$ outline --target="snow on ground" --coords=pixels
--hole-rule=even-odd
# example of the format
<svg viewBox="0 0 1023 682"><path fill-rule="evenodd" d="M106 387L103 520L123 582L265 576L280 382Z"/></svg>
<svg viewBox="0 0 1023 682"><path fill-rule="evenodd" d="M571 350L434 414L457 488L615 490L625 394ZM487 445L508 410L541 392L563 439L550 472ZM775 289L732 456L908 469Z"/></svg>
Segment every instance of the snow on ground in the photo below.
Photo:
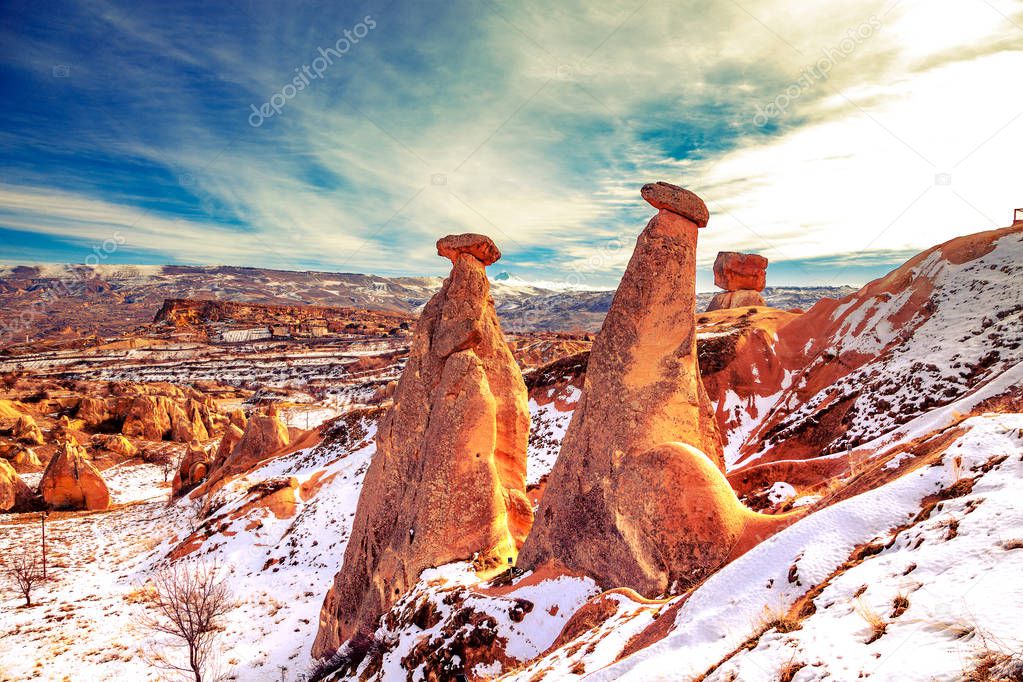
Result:
<svg viewBox="0 0 1023 682"><path fill-rule="evenodd" d="M437 615L435 624L425 629L402 621L394 631L383 625L376 633L377 640L389 643L377 680L425 680L424 663L407 672L403 663L422 642L430 642L436 646L436 652L481 628L488 630L503 642L502 654L513 666L533 659L551 646L570 618L586 601L600 593L592 578L558 576L534 582L528 572L515 581L523 586L504 597L480 592L480 581L468 563L461 562L423 571L418 584L392 608L392 613L415 613L425 602L431 602ZM505 668L500 659L473 666L497 676ZM453 676L461 671L461 661L454 661L455 667L447 672ZM365 672L368 659L359 673Z"/></svg>
<svg viewBox="0 0 1023 682"><path fill-rule="evenodd" d="M186 528L181 509L164 505L169 486L161 497L134 503L119 496L137 485L142 492L131 497L146 497L163 482L160 467L145 464L119 467L108 478L115 503L130 502L109 512L85 514L51 513L46 525L48 571L49 581L34 594L37 605L22 609L23 600L6 591L0 604L0 680L154 680L158 679L140 660L144 650L134 623L137 610L130 600L163 539ZM37 513L5 516L0 534L0 556L37 551L42 537Z"/></svg>
<svg viewBox="0 0 1023 682"><path fill-rule="evenodd" d="M939 466L920 468L886 485L818 511L765 542L712 576L679 608L673 631L663 640L582 680L687 680L713 669L708 680L775 680L786 664L806 664L793 680L839 679L955 680L987 642L1023 642L1023 584L1018 579L1023 566L1023 511L1017 502L1023 473L1023 414L972 417L961 425L969 430L954 443ZM769 626L813 586L824 583L828 586L812 600L816 612L803 619L800 629L783 633ZM971 492L942 501L927 518L918 518L923 499L972 476L977 479ZM852 568L833 575L857 547L876 542L877 553ZM874 614L887 624L883 634L872 642ZM750 650L734 651L763 630ZM904 612L895 615L900 594L909 602Z"/></svg>
<svg viewBox="0 0 1023 682"><path fill-rule="evenodd" d="M227 616L221 661L239 681L277 682L285 665L289 680L310 668L309 650L316 631L320 605L341 563L363 478L374 449L372 424L353 452L338 446L306 449L273 461L248 476L231 482L216 494L209 538L183 561L218 562L239 605ZM195 507L186 497L168 506L169 489L158 466L126 463L105 472L116 506L109 512L85 514L51 514L47 526L47 551L54 580L39 591L39 606L18 609L19 601L4 593L0 614L0 680L103 680L133 682L158 679L141 656L152 645L147 634L134 624L143 607L135 599L147 577L177 544L203 525L195 517ZM281 518L253 501L252 486L289 476L311 489L320 484L319 492L299 501L293 516ZM0 526L0 556L38 545L38 515L9 515Z"/></svg>
<svg viewBox="0 0 1023 682"><path fill-rule="evenodd" d="M531 397L528 404L531 418L531 425L527 455L527 484L536 484L550 472L560 451L561 445L574 412L574 408L581 396L581 389L572 385L556 385L548 389L543 405Z"/></svg>
<svg viewBox="0 0 1023 682"><path fill-rule="evenodd" d="M850 352L877 356L793 409L787 400L779 402L776 410L787 412L770 443L764 443L764 449L783 443L790 433L820 419L827 407L842 399L855 401L842 418L845 428L827 447L828 454L852 448L883 435L909 420L959 399L1023 361L1023 287L1018 286L1023 273L1023 235L1015 231L999 238L990 252L962 264L953 263L936 252L913 268L915 283L934 283L928 301L908 320L893 330L891 323L907 303L910 287L897 294L853 298L832 315L849 314L839 332L829 341L829 354L814 361L819 366ZM803 372L802 380L811 375L813 366Z"/></svg>

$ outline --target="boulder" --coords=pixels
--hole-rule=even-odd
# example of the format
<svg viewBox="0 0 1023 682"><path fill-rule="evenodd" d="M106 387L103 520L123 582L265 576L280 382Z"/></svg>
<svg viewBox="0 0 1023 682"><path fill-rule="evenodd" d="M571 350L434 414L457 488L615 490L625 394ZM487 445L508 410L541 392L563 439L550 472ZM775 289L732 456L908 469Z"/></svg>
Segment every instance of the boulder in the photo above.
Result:
<svg viewBox="0 0 1023 682"><path fill-rule="evenodd" d="M30 447L18 445L3 454L3 457L19 470L41 468L41 463L35 451Z"/></svg>
<svg viewBox="0 0 1023 682"><path fill-rule="evenodd" d="M493 574L512 563L532 522L532 507L525 493L526 453L529 424L526 387L498 322L484 266L499 253L490 240L475 234L440 239L437 252L452 259L453 267L441 290L426 305L416 328L407 365L394 392L393 403L379 425L376 450L364 482L342 567L324 601L313 655L327 657L354 635L374 632L379 617L416 582L424 569L460 560L473 560L477 569Z"/></svg>
<svg viewBox="0 0 1023 682"><path fill-rule="evenodd" d="M460 254L466 254L481 262L484 266L488 266L500 259L501 253L495 243L488 236L472 233L467 233L456 235L449 235L440 239L437 243L437 254L456 262Z"/></svg>
<svg viewBox="0 0 1023 682"><path fill-rule="evenodd" d="M643 577L637 584L647 583L647 593L679 593L699 583L730 560L744 553L769 536L800 518L804 512L776 515L761 514L748 509L739 501L725 476L701 451L683 443L665 443L630 458L628 464L617 469L610 486L617 530L631 545Z"/></svg>
<svg viewBox="0 0 1023 682"><path fill-rule="evenodd" d="M666 210L681 216L694 224L699 228L706 227L709 221L709 212L703 200L694 193L681 187L664 182L645 184L641 189L641 196L650 204L660 210Z"/></svg>
<svg viewBox="0 0 1023 682"><path fill-rule="evenodd" d="M706 312L710 312L719 310L748 307L765 307L766 303L760 292L747 289L743 290L720 292L713 297L708 305Z"/></svg>
<svg viewBox="0 0 1023 682"><path fill-rule="evenodd" d="M12 435L18 442L28 445L43 445L45 442L43 434L35 420L30 414L23 414L19 416L13 428Z"/></svg>
<svg viewBox="0 0 1023 682"><path fill-rule="evenodd" d="M39 485L39 490L46 504L51 508L61 510L100 510L108 508L110 504L110 494L100 472L87 459L86 451L70 436L61 443L47 465Z"/></svg>
<svg viewBox="0 0 1023 682"><path fill-rule="evenodd" d="M132 458L138 455L138 448L122 435L116 434L109 435L105 434L98 434L92 437L92 441L95 447L102 449L126 459Z"/></svg>
<svg viewBox="0 0 1023 682"><path fill-rule="evenodd" d="M28 485L24 482L9 462L4 459L0 459L0 512L20 512L29 510L31 504L32 492Z"/></svg>
<svg viewBox="0 0 1023 682"><path fill-rule="evenodd" d="M768 265L768 258L755 254L746 254L734 252L719 252L713 265L714 281L715 285L727 291L752 290L757 292L763 291L766 285L766 272Z"/></svg>
<svg viewBox="0 0 1023 682"><path fill-rule="evenodd" d="M700 451L711 467L724 470L723 453L715 412L702 383L697 359L695 305L696 254L698 223L663 209L652 218L641 235L589 357L583 392L548 481L535 523L519 557L519 566L530 570L549 563L589 575L605 588L629 587L651 597L669 591L672 572L689 570L685 564L669 570L657 542L636 536L633 519L664 504L659 482L653 479L647 492L633 484L636 475L658 478L646 465L649 451L666 443L681 443ZM670 495L684 495L686 482L678 479Z"/></svg>

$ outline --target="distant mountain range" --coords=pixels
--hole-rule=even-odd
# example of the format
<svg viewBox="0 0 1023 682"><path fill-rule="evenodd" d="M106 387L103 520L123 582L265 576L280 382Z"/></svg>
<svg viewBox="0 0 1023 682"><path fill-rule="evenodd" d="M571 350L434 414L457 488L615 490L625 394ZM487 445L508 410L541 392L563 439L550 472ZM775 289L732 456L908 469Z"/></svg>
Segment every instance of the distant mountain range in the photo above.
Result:
<svg viewBox="0 0 1023 682"><path fill-rule="evenodd" d="M282 305L314 305L416 313L444 281L439 277L387 277L351 273L303 272L226 266L76 265L33 265L29 266L0 266L0 347L42 339L121 335L152 321L166 299L212 299ZM558 288L549 283L532 283L501 272L493 281L492 294L507 330L598 330L615 292ZM856 291L851 287L778 287L765 290L766 301L774 307L806 309L822 297L840 298ZM698 295L698 308L705 308L713 292Z"/></svg>

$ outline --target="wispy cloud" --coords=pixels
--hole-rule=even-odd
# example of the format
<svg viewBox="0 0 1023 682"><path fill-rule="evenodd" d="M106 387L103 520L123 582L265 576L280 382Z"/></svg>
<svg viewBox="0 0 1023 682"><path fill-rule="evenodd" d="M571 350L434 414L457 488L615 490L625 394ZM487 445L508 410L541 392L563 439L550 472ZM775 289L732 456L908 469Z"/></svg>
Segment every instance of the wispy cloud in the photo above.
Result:
<svg viewBox="0 0 1023 682"><path fill-rule="evenodd" d="M707 199L714 217L701 236L701 261L707 264L719 248L762 251L776 263L777 276L793 282L821 277L823 263L860 263L851 273L861 281L899 254L1002 220L1019 196L1011 181L1011 147L1023 141L1023 94L1010 87L1023 65L1019 4L1000 0L986 7L908 0L800 5L774 0L716 3L646 1L545 3L504 0L426 6L397 0L280 8L259 2L232 8L110 2L66 2L44 14L28 2L4 6L2 83L16 97L0 114L0 146L5 153L0 200L0 227L78 244L121 229L134 247L117 254L181 261L420 274L443 272L432 242L445 233L469 230L491 233L506 253L505 268L533 278L554 279L566 272L584 272L589 284L613 284L628 256L616 243L634 238L651 211L638 197L638 185L655 178L685 183ZM367 36L258 129L248 125L249 114L366 15L377 24ZM872 16L881 26L769 122L753 120L757 106L771 101ZM20 242L11 252L36 259L45 249Z"/></svg>

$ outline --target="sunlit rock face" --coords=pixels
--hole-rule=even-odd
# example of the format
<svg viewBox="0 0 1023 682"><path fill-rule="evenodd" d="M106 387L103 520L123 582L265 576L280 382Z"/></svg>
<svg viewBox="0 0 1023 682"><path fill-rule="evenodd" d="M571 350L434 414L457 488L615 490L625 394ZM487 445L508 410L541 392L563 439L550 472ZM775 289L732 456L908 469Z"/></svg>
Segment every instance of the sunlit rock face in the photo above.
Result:
<svg viewBox="0 0 1023 682"><path fill-rule="evenodd" d="M605 587L629 586L647 595L662 594L685 575L703 574L720 563L741 538L747 519L723 477L722 447L716 419L700 377L696 351L695 288L697 232L706 221L706 208L695 193L659 182L644 187L642 195L659 210L642 233L590 356L583 393L553 470L533 528L520 557L520 566L530 568L550 563L591 576ZM700 524L712 524L706 533L692 533ZM648 527L651 519L656 519L657 533ZM700 475L690 481L686 474L694 471Z"/></svg>
<svg viewBox="0 0 1023 682"><path fill-rule="evenodd" d="M324 602L313 655L326 657L354 634L373 630L380 615L414 584L425 568L471 558L480 570L496 570L514 561L532 522L532 508L525 494L526 456L529 422L526 387L498 323L484 267L501 256L496 246L486 236L470 234L445 237L438 242L438 254L450 258L454 266L442 289L427 304L416 329L408 363L394 393L394 404L379 426L376 453L367 472L343 566Z"/></svg>

